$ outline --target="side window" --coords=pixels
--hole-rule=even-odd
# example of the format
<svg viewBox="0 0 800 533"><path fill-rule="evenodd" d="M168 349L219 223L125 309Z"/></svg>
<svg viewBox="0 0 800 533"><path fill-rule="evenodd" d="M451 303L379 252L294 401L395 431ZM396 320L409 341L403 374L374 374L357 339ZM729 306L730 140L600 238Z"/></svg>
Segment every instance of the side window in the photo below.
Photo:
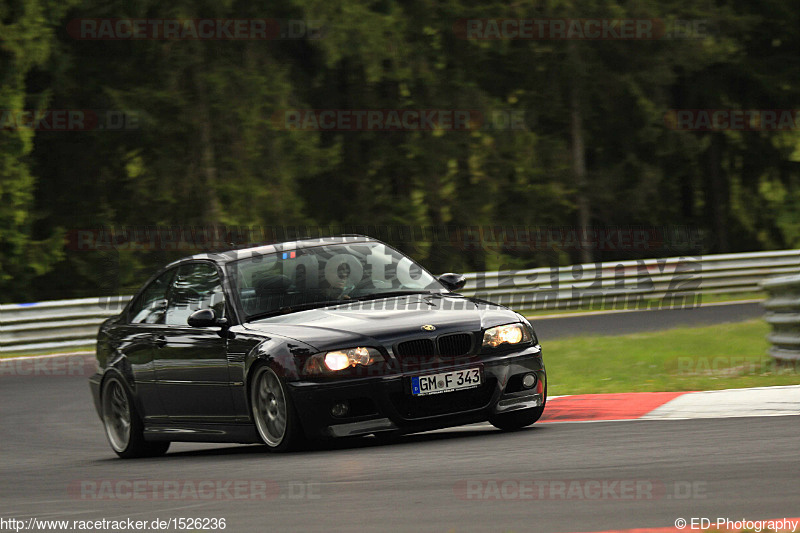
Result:
<svg viewBox="0 0 800 533"><path fill-rule="evenodd" d="M156 324L164 324L164 320L167 307L167 292L171 280L175 273L175 269L171 269L160 276L150 283L132 305L129 311L130 323Z"/></svg>
<svg viewBox="0 0 800 533"><path fill-rule="evenodd" d="M223 291L216 268L208 263L191 263L180 266L171 287L168 307L166 313L166 324L173 325L187 325L187 319L196 310L209 308L214 310L217 317L225 317L225 304Z"/></svg>

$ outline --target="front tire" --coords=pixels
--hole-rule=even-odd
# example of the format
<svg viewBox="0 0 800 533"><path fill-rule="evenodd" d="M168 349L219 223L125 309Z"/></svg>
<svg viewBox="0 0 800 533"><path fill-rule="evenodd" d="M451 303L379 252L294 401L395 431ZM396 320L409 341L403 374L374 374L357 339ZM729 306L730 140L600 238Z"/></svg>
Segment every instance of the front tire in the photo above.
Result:
<svg viewBox="0 0 800 533"><path fill-rule="evenodd" d="M276 452L285 452L296 448L302 440L302 430L291 399L288 393L285 383L278 376L273 369L266 365L261 365L255 371L251 384L251 412L260 438L266 444L269 451Z"/></svg>
<svg viewBox="0 0 800 533"><path fill-rule="evenodd" d="M167 451L170 445L168 441L149 442L144 439L142 422L134 406L131 395L121 379L116 376L110 376L106 381L102 390L102 418L107 438L112 448L117 455L122 458L152 457L162 455Z"/></svg>
<svg viewBox="0 0 800 533"><path fill-rule="evenodd" d="M505 431L515 431L531 425L538 421L542 415L545 408L547 397L546 383L543 394L543 404L539 407L515 411L508 413L496 415L490 419L490 423L499 429Z"/></svg>

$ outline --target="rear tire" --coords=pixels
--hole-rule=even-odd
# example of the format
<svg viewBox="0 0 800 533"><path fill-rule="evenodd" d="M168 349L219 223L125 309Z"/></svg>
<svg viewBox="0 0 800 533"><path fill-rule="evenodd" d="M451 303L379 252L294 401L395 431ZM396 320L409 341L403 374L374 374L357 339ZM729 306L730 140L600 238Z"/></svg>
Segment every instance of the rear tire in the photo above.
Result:
<svg viewBox="0 0 800 533"><path fill-rule="evenodd" d="M251 383L250 394L251 411L258 434L270 452L285 452L298 448L303 439L301 426L292 401L284 381L268 365L262 365L255 369Z"/></svg>
<svg viewBox="0 0 800 533"><path fill-rule="evenodd" d="M149 442L144 439L142 421L135 409L131 395L121 378L112 375L106 379L102 391L102 418L107 438L114 452L120 457L125 459L143 457L151 457L163 455L169 449L170 441Z"/></svg>

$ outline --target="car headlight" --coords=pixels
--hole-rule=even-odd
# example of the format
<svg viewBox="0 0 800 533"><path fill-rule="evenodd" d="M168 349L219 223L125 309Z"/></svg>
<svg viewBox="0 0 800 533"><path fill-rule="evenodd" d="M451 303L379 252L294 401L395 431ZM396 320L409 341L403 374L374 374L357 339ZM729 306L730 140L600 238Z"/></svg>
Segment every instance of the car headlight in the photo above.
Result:
<svg viewBox="0 0 800 533"><path fill-rule="evenodd" d="M319 374L329 372L337 372L351 367L360 366L368 366L375 363L385 361L378 349L366 347L356 347L347 349L331 351L323 353L316 354L307 359L303 369L305 374Z"/></svg>
<svg viewBox="0 0 800 533"><path fill-rule="evenodd" d="M482 344L484 348L494 348L504 344L518 344L531 341L531 336L527 327L520 323L514 323L490 328L485 331Z"/></svg>

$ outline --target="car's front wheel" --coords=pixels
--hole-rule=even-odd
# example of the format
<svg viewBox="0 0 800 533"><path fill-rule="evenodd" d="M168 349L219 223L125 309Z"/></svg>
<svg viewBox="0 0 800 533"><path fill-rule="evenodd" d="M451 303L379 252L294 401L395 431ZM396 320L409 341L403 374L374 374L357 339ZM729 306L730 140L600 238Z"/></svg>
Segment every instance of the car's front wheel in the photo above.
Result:
<svg viewBox="0 0 800 533"><path fill-rule="evenodd" d="M270 451L279 452L288 451L298 446L302 437L302 431L291 398L287 392L286 385L278 376L273 369L266 365L262 365L255 370L251 385L251 409L255 424L260 437L267 446Z"/></svg>
<svg viewBox="0 0 800 533"><path fill-rule="evenodd" d="M122 458L150 457L162 455L167 451L170 445L169 441L149 442L144 439L142 422L135 408L130 394L120 378L116 376L110 376L106 381L102 390L102 404L103 422L108 440L115 453Z"/></svg>
<svg viewBox="0 0 800 533"><path fill-rule="evenodd" d="M543 404L535 408L527 409L496 415L490 419L490 423L499 429L506 431L514 431L533 424L538 421L542 415L545 408L547 395L547 389L545 384L543 396Z"/></svg>

